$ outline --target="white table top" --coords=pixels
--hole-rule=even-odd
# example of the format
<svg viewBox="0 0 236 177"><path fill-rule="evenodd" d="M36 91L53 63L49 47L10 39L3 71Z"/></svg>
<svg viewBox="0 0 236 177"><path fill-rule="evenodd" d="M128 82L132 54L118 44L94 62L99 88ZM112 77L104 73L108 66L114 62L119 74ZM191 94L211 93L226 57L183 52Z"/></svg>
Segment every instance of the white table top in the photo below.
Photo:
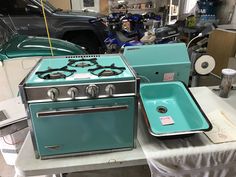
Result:
<svg viewBox="0 0 236 177"><path fill-rule="evenodd" d="M15 124L13 123L19 122L28 118L25 117L27 117L24 106L21 101L20 97L15 97L17 98L13 98L5 100L0 102L0 110L2 110L6 113L7 117L7 119L3 121L0 121L0 128L8 125Z"/></svg>
<svg viewBox="0 0 236 177"><path fill-rule="evenodd" d="M44 160L40 160L35 158L32 144L30 136L28 135L18 156L15 167L16 173L20 176L27 176L46 175L79 171L83 171L103 169L118 167L139 165L146 164L146 157L144 151L153 150L159 152L159 158L167 158L174 155L175 156L182 155L185 153L190 154L216 151L220 151L230 149L236 149L236 142L219 144L214 144L203 134L195 135L184 140L179 139L177 140L159 140L147 134L145 125L143 125L139 120L138 137L139 143L137 143L137 148L131 151L116 152L110 153L63 158ZM227 114L236 115L236 91L233 91L228 99L222 99L217 96L206 87L200 87L190 89L196 99L206 114L219 109L224 110ZM236 119L232 120L236 126Z"/></svg>

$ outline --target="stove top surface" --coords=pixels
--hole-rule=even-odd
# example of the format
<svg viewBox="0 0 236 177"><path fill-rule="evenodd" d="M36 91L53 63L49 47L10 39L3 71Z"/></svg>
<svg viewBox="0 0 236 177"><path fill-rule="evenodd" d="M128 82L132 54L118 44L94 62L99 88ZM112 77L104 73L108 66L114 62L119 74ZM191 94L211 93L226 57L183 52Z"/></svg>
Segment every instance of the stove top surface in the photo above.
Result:
<svg viewBox="0 0 236 177"><path fill-rule="evenodd" d="M26 86L41 86L56 85L86 83L106 82L132 80L134 77L129 68L120 55L95 55L95 57L88 55L83 56L67 57L57 57L43 58L38 64L28 77L26 81Z"/></svg>

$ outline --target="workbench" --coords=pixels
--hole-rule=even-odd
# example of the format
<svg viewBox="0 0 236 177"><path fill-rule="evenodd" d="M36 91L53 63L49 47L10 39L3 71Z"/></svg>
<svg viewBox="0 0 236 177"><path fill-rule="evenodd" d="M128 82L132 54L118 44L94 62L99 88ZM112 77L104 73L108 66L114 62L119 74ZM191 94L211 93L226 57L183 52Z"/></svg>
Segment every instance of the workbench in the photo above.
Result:
<svg viewBox="0 0 236 177"><path fill-rule="evenodd" d="M186 176L190 174L194 176L220 176L226 174L230 176L236 176L236 169L234 168L236 164L236 142L223 143L219 144L213 144L204 133L196 134L188 137L182 138L168 139L164 140L153 137L148 134L146 126L143 121L141 114L139 110L138 137L137 147L130 151L115 152L82 156L63 158L44 160L36 159L34 153L31 138L29 133L18 156L15 167L18 176L27 176L46 175L84 171L123 167L128 166L134 166L138 165L149 164L153 176L163 177L168 176ZM229 98L225 99L219 97L208 88L206 87L197 87L190 89L196 99L206 114L207 114L215 110L221 110L231 118L236 115L236 91L231 91ZM236 126L236 117L230 120ZM152 159L152 153L157 153Z"/></svg>

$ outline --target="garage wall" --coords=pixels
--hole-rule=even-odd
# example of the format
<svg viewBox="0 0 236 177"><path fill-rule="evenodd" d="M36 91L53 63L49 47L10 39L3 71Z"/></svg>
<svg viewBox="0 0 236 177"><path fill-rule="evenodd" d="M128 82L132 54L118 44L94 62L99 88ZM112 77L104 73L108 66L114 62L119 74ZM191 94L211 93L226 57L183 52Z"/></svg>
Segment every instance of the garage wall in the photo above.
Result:
<svg viewBox="0 0 236 177"><path fill-rule="evenodd" d="M72 9L75 10L79 10L86 9L98 12L100 11L100 0L93 0L94 4L94 6L92 7L87 7L84 5L84 1L80 0L71 0L72 5Z"/></svg>
<svg viewBox="0 0 236 177"><path fill-rule="evenodd" d="M220 23L221 24L225 24L229 23L229 19L230 15L232 15L234 8L235 4L236 6L236 1L234 0L222 0L222 5L220 5L217 11L217 16L219 17Z"/></svg>
<svg viewBox="0 0 236 177"><path fill-rule="evenodd" d="M236 4L235 6L234 13L232 19L232 24L235 24L236 26Z"/></svg>
<svg viewBox="0 0 236 177"><path fill-rule="evenodd" d="M71 8L70 0L49 0L49 2L53 5L58 8L60 8L64 10L70 10Z"/></svg>
<svg viewBox="0 0 236 177"><path fill-rule="evenodd" d="M71 2L73 6L73 10L79 10L83 9L82 5L82 1L80 0L49 0L49 2L53 5L58 8L60 8L64 10L71 10ZM108 1L110 0L97 0L95 1L99 4L98 9L100 6L100 13L104 14L108 14L109 8L109 3Z"/></svg>

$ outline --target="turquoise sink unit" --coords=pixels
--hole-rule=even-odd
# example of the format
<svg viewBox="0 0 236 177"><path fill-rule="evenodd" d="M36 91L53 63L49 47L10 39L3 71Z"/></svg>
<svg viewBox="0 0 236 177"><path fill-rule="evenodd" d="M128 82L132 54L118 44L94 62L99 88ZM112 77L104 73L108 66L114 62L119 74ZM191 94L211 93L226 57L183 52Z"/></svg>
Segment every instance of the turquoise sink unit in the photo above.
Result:
<svg viewBox="0 0 236 177"><path fill-rule="evenodd" d="M125 47L123 56L124 55L126 59L129 64L135 71L140 78L142 83L152 83L166 81L181 81L188 85L190 73L191 63L188 54L186 46L184 43L177 43L175 44L163 44L155 45L133 46Z"/></svg>
<svg viewBox="0 0 236 177"><path fill-rule="evenodd" d="M209 121L192 95L186 86L181 82L175 81L173 82L163 82L157 83L141 84L140 91L140 95L142 107L142 111L144 115L145 121L148 127L150 133L154 136L160 137L167 136L188 134L197 133L205 131L209 131L212 127L211 123Z"/></svg>

